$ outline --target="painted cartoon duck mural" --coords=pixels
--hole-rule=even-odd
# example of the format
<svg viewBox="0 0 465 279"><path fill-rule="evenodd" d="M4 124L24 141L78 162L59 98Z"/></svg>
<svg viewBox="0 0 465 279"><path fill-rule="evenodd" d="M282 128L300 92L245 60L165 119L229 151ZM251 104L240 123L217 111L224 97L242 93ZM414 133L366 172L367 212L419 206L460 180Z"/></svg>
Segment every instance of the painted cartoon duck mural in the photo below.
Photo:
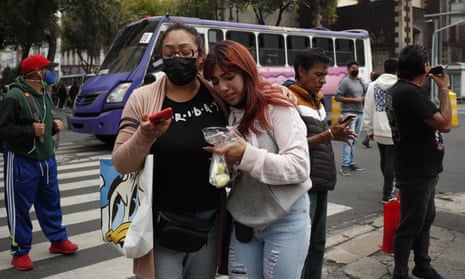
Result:
<svg viewBox="0 0 465 279"><path fill-rule="evenodd" d="M138 209L140 204L140 200L138 196L138 190L143 192L143 189L139 189L138 174L121 175L112 168L105 168L101 166L101 175L102 183L100 189L100 202L102 226L102 234L104 241L115 244L118 248L122 248L128 228Z"/></svg>

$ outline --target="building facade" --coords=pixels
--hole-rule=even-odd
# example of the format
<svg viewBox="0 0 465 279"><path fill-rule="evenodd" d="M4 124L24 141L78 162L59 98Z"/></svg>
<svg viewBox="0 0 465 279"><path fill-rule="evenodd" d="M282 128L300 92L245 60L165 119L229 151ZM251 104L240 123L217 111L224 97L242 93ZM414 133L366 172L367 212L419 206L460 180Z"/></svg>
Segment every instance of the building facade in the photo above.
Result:
<svg viewBox="0 0 465 279"><path fill-rule="evenodd" d="M331 29L339 30L357 28L367 29L370 33L372 38L373 64L375 70L382 72L383 68L383 63L386 58L398 56L402 48L410 44L420 44L426 47L432 54L432 61L449 65L448 71L451 78L451 89L456 93L458 98L465 97L465 24L452 26L439 32L434 30L441 29L465 18L465 0L359 0L338 0L338 21L330 26ZM440 44L433 47L433 33ZM458 12L464 11L462 15L451 16L453 11Z"/></svg>

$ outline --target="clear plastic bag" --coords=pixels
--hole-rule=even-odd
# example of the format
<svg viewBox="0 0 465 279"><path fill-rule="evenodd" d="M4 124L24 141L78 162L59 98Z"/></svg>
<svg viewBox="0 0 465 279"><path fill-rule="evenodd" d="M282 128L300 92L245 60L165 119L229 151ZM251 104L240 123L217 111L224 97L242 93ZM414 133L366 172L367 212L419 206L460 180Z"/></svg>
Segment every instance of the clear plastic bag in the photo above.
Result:
<svg viewBox="0 0 465 279"><path fill-rule="evenodd" d="M228 168L226 161L223 155L217 153L213 153L212 156L209 173L209 183L218 188L224 187L231 181L231 177L232 173ZM230 131L234 128L228 127L207 127L202 130L205 139L208 143L218 147L224 146L236 140Z"/></svg>

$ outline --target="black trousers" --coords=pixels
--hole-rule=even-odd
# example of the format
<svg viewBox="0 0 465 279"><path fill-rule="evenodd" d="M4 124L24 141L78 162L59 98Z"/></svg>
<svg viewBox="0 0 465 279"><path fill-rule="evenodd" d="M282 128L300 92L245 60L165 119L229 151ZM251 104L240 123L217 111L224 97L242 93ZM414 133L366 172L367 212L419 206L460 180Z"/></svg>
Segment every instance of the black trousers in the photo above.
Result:
<svg viewBox="0 0 465 279"><path fill-rule="evenodd" d="M436 213L434 201L435 193L435 188L438 181L438 175L429 177L410 177L407 181L399 179L398 184L400 191L400 223L396 231L394 239L394 255L395 261L394 274L394 278L408 278L408 263L410 250L413 250L415 266L421 269L426 269L430 267L430 258L428 253L430 237L430 229L435 217Z"/></svg>
<svg viewBox="0 0 465 279"><path fill-rule="evenodd" d="M395 145L388 145L377 143L380 156L380 166L383 176L384 180L383 191L383 197L389 196L392 192L394 185L393 186L394 180L394 155Z"/></svg>

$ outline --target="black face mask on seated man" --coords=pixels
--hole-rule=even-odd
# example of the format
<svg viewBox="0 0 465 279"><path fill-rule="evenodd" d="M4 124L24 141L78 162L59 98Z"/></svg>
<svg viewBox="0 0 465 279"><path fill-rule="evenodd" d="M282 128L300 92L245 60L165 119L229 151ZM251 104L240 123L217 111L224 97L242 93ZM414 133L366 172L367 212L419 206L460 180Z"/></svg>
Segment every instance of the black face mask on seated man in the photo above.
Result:
<svg viewBox="0 0 465 279"><path fill-rule="evenodd" d="M185 85L194 79L198 71L196 63L196 58L188 58L176 57L172 59L163 59L163 64L162 69L166 74L169 80L177 86L181 86Z"/></svg>

